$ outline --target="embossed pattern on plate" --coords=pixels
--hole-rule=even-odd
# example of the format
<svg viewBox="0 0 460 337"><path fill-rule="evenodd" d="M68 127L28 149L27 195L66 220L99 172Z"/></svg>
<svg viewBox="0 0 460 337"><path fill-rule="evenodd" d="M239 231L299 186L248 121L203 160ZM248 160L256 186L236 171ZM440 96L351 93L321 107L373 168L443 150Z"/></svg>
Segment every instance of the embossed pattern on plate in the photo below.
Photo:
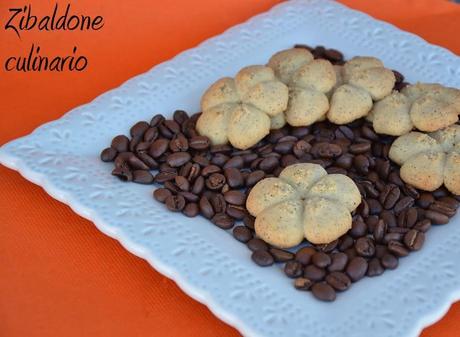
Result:
<svg viewBox="0 0 460 337"><path fill-rule="evenodd" d="M246 336L299 336L387 337L416 336L422 328L440 318L453 301L460 298L460 220L457 215L450 224L430 230L424 250L401 260L399 268L380 277L361 281L332 304L317 302L310 295L296 291L278 268L259 268L250 261L248 250L228 234L203 219L191 219L168 212L151 198L152 187L121 183L110 175L111 165L99 162L98 152L108 144L113 135L128 132L129 126L141 119L148 119L156 112L170 114L175 108L193 112L198 111L201 92L218 77L234 74L243 65L265 63L271 54L296 43L323 44L344 51L347 57L355 55L374 55L380 57L387 65L404 73L410 81L431 81L460 87L460 59L447 50L429 44L418 37L333 2L313 0L287 2L189 50L108 92L86 105L78 107L57 120L42 126L29 135L11 142L0 148L0 162L18 171L29 180L42 186L50 195L67 204L80 215L93 221L100 230L121 242L128 250L145 259L158 270L174 280L187 294L204 303L220 318L239 329Z"/></svg>

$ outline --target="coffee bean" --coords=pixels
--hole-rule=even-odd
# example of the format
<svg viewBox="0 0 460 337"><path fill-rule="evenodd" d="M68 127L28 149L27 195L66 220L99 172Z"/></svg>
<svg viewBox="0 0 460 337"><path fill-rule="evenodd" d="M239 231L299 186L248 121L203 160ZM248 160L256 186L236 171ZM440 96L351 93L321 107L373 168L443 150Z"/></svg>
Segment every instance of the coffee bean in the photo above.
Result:
<svg viewBox="0 0 460 337"><path fill-rule="evenodd" d="M120 180L125 181L132 181L133 179L133 175L131 171L128 167L117 167L110 173L113 175L119 178Z"/></svg>
<svg viewBox="0 0 460 337"><path fill-rule="evenodd" d="M222 153L216 153L211 159L211 163L215 165L220 167L224 165L230 158L230 157Z"/></svg>
<svg viewBox="0 0 460 337"><path fill-rule="evenodd" d="M394 171L389 174L388 179L389 182L396 185L401 188L402 186L403 188L404 184L399 175L399 172L395 171Z"/></svg>
<svg viewBox="0 0 460 337"><path fill-rule="evenodd" d="M220 172L221 170L221 168L215 165L209 165L205 167L201 170L201 175L204 177L206 177L214 173Z"/></svg>
<svg viewBox="0 0 460 337"><path fill-rule="evenodd" d="M332 287L328 284L324 282L320 282L322 283L316 283L311 287L312 293L315 297L316 298L322 301L328 301L326 302L334 301L336 298L336 293Z"/></svg>
<svg viewBox="0 0 460 337"><path fill-rule="evenodd" d="M199 212L199 208L198 204L194 203L188 203L184 208L182 212L185 215L188 217L193 217L197 216Z"/></svg>
<svg viewBox="0 0 460 337"><path fill-rule="evenodd" d="M375 188L373 183L369 181L365 181L361 182L362 187L363 186L366 193L365 193L367 197L374 198L374 199L379 197L379 191Z"/></svg>
<svg viewBox="0 0 460 337"><path fill-rule="evenodd" d="M245 243L252 239L252 234L250 230L247 227L243 226L235 226L233 230L233 236L239 241Z"/></svg>
<svg viewBox="0 0 460 337"><path fill-rule="evenodd" d="M227 206L226 213L230 216L237 220L242 220L247 214L245 207L243 206L231 205L231 204Z"/></svg>
<svg viewBox="0 0 460 337"><path fill-rule="evenodd" d="M257 250L252 253L251 257L254 262L258 265L263 267L272 265L274 263L274 259L268 251L264 250Z"/></svg>
<svg viewBox="0 0 460 337"><path fill-rule="evenodd" d="M399 257L403 257L408 255L409 253L408 249L402 243L398 241L390 240L392 241L389 241L387 246L389 251Z"/></svg>
<svg viewBox="0 0 460 337"><path fill-rule="evenodd" d="M370 151L371 147L371 143L367 142L362 142L364 143L357 143L353 144L349 147L349 151L353 154L362 154L367 152Z"/></svg>
<svg viewBox="0 0 460 337"><path fill-rule="evenodd" d="M246 196L243 192L236 190L230 190L224 194L224 197L227 202L234 205L244 205L246 200Z"/></svg>
<svg viewBox="0 0 460 337"><path fill-rule="evenodd" d="M441 187L432 192L434 197L437 199L443 197L448 196L449 193L448 192L442 185Z"/></svg>
<svg viewBox="0 0 460 337"><path fill-rule="evenodd" d="M225 213L227 208L227 204L223 195L219 193L217 193L208 198L216 214L217 213Z"/></svg>
<svg viewBox="0 0 460 337"><path fill-rule="evenodd" d="M346 269L346 272L353 282L355 282L359 280L364 277L366 273L368 268L368 264L366 260L362 257L355 257L350 260L350 261Z"/></svg>
<svg viewBox="0 0 460 337"><path fill-rule="evenodd" d="M357 238L365 235L366 233L367 235L367 226L366 224L361 217L359 217L352 221L352 227L349 232L349 236L350 234L353 238Z"/></svg>
<svg viewBox="0 0 460 337"><path fill-rule="evenodd" d="M149 123L148 123L144 121L137 122L139 123L134 124L130 130L130 133L132 137L143 137L144 134L150 126Z"/></svg>
<svg viewBox="0 0 460 337"><path fill-rule="evenodd" d="M167 156L167 163L172 167L179 167L187 163L191 159L191 155L187 152L176 152Z"/></svg>
<svg viewBox="0 0 460 337"><path fill-rule="evenodd" d="M335 250L338 245L339 242L337 238L336 240L333 241L328 243L329 244L324 244L316 245L316 248L322 252L329 253Z"/></svg>
<svg viewBox="0 0 460 337"><path fill-rule="evenodd" d="M326 282L336 290L340 291L344 291L348 289L351 285L351 281L349 277L344 273L340 272L333 272L326 276Z"/></svg>
<svg viewBox="0 0 460 337"><path fill-rule="evenodd" d="M400 197L400 189L395 185L386 185L384 189L381 193L379 199L384 208L388 210L393 208L399 199Z"/></svg>
<svg viewBox="0 0 460 337"><path fill-rule="evenodd" d="M375 257L380 258L384 257L382 256L388 253L388 249L387 246L381 244L377 244L375 248L376 248Z"/></svg>
<svg viewBox="0 0 460 337"><path fill-rule="evenodd" d="M362 237L358 239L357 240L355 244L355 248L358 254L359 255L365 257L372 257L375 253L375 245L372 239L368 237Z"/></svg>
<svg viewBox="0 0 460 337"><path fill-rule="evenodd" d="M115 137L114 137L111 143L111 148L115 149L118 153L125 152L129 150L129 142L130 142L129 138L124 135L119 135Z"/></svg>
<svg viewBox="0 0 460 337"><path fill-rule="evenodd" d="M397 226L397 221L395 216L394 213L386 210L383 210L380 215L382 219L388 227L393 227Z"/></svg>
<svg viewBox="0 0 460 337"><path fill-rule="evenodd" d="M175 179L175 183L178 187L180 190L185 191L189 191L190 187L190 183L189 182L185 177L181 176L176 176Z"/></svg>
<svg viewBox="0 0 460 337"><path fill-rule="evenodd" d="M245 226L252 230L254 230L254 225L255 219L254 217L250 215L246 215L243 219L243 222Z"/></svg>
<svg viewBox="0 0 460 337"><path fill-rule="evenodd" d="M199 201L200 197L197 195L190 192L182 191L178 192L178 194L183 196L185 200L189 202L196 203Z"/></svg>
<svg viewBox="0 0 460 337"><path fill-rule="evenodd" d="M443 197L441 197L438 201L443 203L447 205L451 208L455 210L459 208L460 206L460 201L455 199L455 198L447 196Z"/></svg>
<svg viewBox="0 0 460 337"><path fill-rule="evenodd" d="M374 239L378 242L382 242L385 234L387 230L387 226L385 222L383 220L379 220L373 232Z"/></svg>
<svg viewBox="0 0 460 337"><path fill-rule="evenodd" d="M296 278L300 277L303 273L303 269L302 264L297 261L296 261L292 260L294 261L289 261L285 264L284 269L285 274L289 277L292 278Z"/></svg>
<svg viewBox="0 0 460 337"><path fill-rule="evenodd" d="M292 148L292 151L297 158L299 158L306 154L310 152L312 146L306 141L304 140L300 140L296 142Z"/></svg>
<svg viewBox="0 0 460 337"><path fill-rule="evenodd" d="M312 281L308 279L303 277L299 277L294 281L294 285L296 289L301 290L308 290L313 284L313 282Z"/></svg>
<svg viewBox="0 0 460 337"><path fill-rule="evenodd" d="M295 260L303 264L304 265L308 265L310 262L312 257L316 252L316 250L314 248L310 247L304 247L300 249L295 253Z"/></svg>
<svg viewBox="0 0 460 337"><path fill-rule="evenodd" d="M257 238L252 238L254 239L250 239L247 243L247 247L252 251L263 250L268 250L269 248L267 244L262 240Z"/></svg>
<svg viewBox="0 0 460 337"><path fill-rule="evenodd" d="M339 246L338 247L340 251L344 251L348 249L353 246L354 242L352 237L348 235L343 235L345 236L342 236L339 242Z"/></svg>
<svg viewBox="0 0 460 337"><path fill-rule="evenodd" d="M251 154L246 154L242 156L243 160L245 164L248 164L252 162L259 157L258 156L256 153L249 153Z"/></svg>
<svg viewBox="0 0 460 337"><path fill-rule="evenodd" d="M260 162L259 167L262 171L267 172L271 172L279 165L279 161L278 158L272 157L267 157Z"/></svg>
<svg viewBox="0 0 460 337"><path fill-rule="evenodd" d="M369 165L370 167L369 159L364 155L358 155L354 157L353 162L354 165L358 172L362 174L367 174L369 171Z"/></svg>
<svg viewBox="0 0 460 337"><path fill-rule="evenodd" d="M414 199L418 199L420 195L418 191L412 186L406 184L403 188L402 188L405 194Z"/></svg>
<svg viewBox="0 0 460 337"><path fill-rule="evenodd" d="M430 193L424 192L426 193L421 193L419 198L416 202L417 205L425 209L429 207L435 200L432 194Z"/></svg>
<svg viewBox="0 0 460 337"><path fill-rule="evenodd" d="M176 184L171 181L168 181L164 183L164 187L168 189L174 193L172 194L177 194L181 191L180 190L177 186Z"/></svg>
<svg viewBox="0 0 460 337"><path fill-rule="evenodd" d="M154 178L152 174L148 171L144 170L135 170L132 172L133 176L133 182L135 182L141 184L149 184L153 183Z"/></svg>
<svg viewBox="0 0 460 337"><path fill-rule="evenodd" d="M151 119L150 124L151 127L155 127L160 125L165 119L161 114L157 114Z"/></svg>
<svg viewBox="0 0 460 337"><path fill-rule="evenodd" d="M308 265L304 270L304 277L305 277L313 281L319 281L323 280L326 274L326 271L322 268L320 268L314 265Z"/></svg>
<svg viewBox="0 0 460 337"><path fill-rule="evenodd" d="M246 179L246 185L249 187L254 186L254 185L265 177L265 172L261 170L258 170L251 172Z"/></svg>
<svg viewBox="0 0 460 337"><path fill-rule="evenodd" d="M404 238L404 242L407 248L411 250L417 251L418 250L422 247L425 240L425 236L423 232L420 232L416 230L413 229L411 230L405 234Z"/></svg>
<svg viewBox="0 0 460 337"><path fill-rule="evenodd" d="M428 219L434 224L440 225L447 224L449 220L448 216L438 212L430 210L429 210L425 212L425 217Z"/></svg>
<svg viewBox="0 0 460 337"><path fill-rule="evenodd" d="M102 161L107 162L112 162L115 158L117 155L117 150L111 147L107 148L106 148L101 152L100 157Z"/></svg>
<svg viewBox="0 0 460 337"><path fill-rule="evenodd" d="M213 173L206 179L205 184L208 189L213 190L218 190L222 188L225 184L226 183L226 179L224 175L219 173Z"/></svg>
<svg viewBox="0 0 460 337"><path fill-rule="evenodd" d="M327 268L329 272L339 271L343 271L348 261L348 256L344 253L340 252L338 253L333 253L331 256L331 263Z"/></svg>
<svg viewBox="0 0 460 337"><path fill-rule="evenodd" d="M218 213L214 215L211 220L215 225L222 229L226 229L225 230L232 228L234 225L234 219L233 219L226 214L224 213Z"/></svg>
<svg viewBox="0 0 460 337"><path fill-rule="evenodd" d="M199 204L200 211L202 215L206 218L210 219L213 218L213 217L215 213L209 199L204 196L203 195L200 199Z"/></svg>
<svg viewBox="0 0 460 337"><path fill-rule="evenodd" d="M159 188L155 190L154 189L153 196L157 201L164 203L167 197L171 196L173 194L168 189L164 188Z"/></svg>
<svg viewBox="0 0 460 337"><path fill-rule="evenodd" d="M169 147L172 152L184 152L188 150L189 146L188 141L183 134L179 133L169 142Z"/></svg>
<svg viewBox="0 0 460 337"><path fill-rule="evenodd" d="M331 257L325 253L323 252L315 252L317 253L313 254L312 259L313 264L320 268L324 268L330 265L331 263Z"/></svg>
<svg viewBox="0 0 460 337"><path fill-rule="evenodd" d="M425 219L416 223L413 228L421 232L427 232L431 227L431 222L429 219Z"/></svg>
<svg viewBox="0 0 460 337"><path fill-rule="evenodd" d="M382 207L378 200L372 198L368 198L367 201L369 208L369 214L374 215L380 214L383 208Z"/></svg>
<svg viewBox="0 0 460 337"><path fill-rule="evenodd" d="M341 147L332 143L320 142L315 144L314 144L310 151L315 157L326 158L335 158L339 157L342 153L342 151Z"/></svg>
<svg viewBox="0 0 460 337"><path fill-rule="evenodd" d="M442 201L437 201L430 205L429 209L430 211L434 211L445 215L449 217L453 217L456 213L456 208L451 207L449 204L441 202Z"/></svg>
<svg viewBox="0 0 460 337"><path fill-rule="evenodd" d="M396 203L396 204L393 209L395 214L397 215L408 208L413 206L414 202L414 199L411 197L407 196L402 198Z"/></svg>
<svg viewBox="0 0 460 337"><path fill-rule="evenodd" d="M189 117L187 113L185 111L181 110L175 110L173 114L173 118L176 123L181 124L185 122L185 121L189 119Z"/></svg>
<svg viewBox="0 0 460 337"><path fill-rule="evenodd" d="M154 158L157 158L164 154L168 148L169 144L169 141L166 139L156 139L152 144L149 149L148 154Z"/></svg>
<svg viewBox="0 0 460 337"><path fill-rule="evenodd" d="M285 262L290 261L294 259L294 254L288 251L276 248L270 248L269 251L271 253L275 260L275 262ZM250 233L249 229L248 229L245 227L249 232Z"/></svg>
<svg viewBox="0 0 460 337"><path fill-rule="evenodd" d="M395 269L398 265L398 260L394 255L390 254L385 254L381 259L381 263L384 268L389 269Z"/></svg>
<svg viewBox="0 0 460 337"><path fill-rule="evenodd" d="M179 195L170 195L172 196L168 196L165 200L165 203L168 209L173 212L178 212L183 210L185 206L185 202L186 204L184 197L183 197Z"/></svg>

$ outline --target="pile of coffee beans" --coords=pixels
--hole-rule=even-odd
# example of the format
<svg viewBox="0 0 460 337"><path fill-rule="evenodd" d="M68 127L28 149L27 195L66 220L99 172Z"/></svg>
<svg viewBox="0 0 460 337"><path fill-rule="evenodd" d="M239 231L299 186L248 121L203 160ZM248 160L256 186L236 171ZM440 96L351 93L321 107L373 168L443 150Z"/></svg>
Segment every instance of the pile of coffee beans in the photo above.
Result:
<svg viewBox="0 0 460 337"><path fill-rule="evenodd" d="M460 197L451 195L444 187L430 193L420 191L402 181L399 174L399 167L389 160L388 153L394 137L377 135L370 124L362 119L341 127L324 121L308 127L286 127L272 132L252 148L242 151L227 145L211 146L209 139L198 134L194 126L200 114L189 116L186 112L179 110L174 112L173 119L167 119L161 115L155 115L150 122L141 121L132 126L129 137L122 135L116 136L109 147L102 151L101 160L114 163L112 174L123 180L144 184L158 184L162 186L153 192L153 197L164 204L169 211L181 213L188 217L203 216L220 228L232 231L234 238L243 243L252 251L252 260L260 266L283 265L285 274L294 280L294 286L300 290L310 290L316 298L325 301L334 301L337 292L345 291L354 283L365 277L374 277L397 267L398 259L422 248L426 233L432 225L446 224L455 213L460 204ZM283 168L292 164L305 162L321 164L329 173L347 174L357 184L362 196L362 202L353 214L352 228L345 235L327 245L305 246L293 252L272 247L255 235L253 217L248 214L245 206L246 198L253 186L263 178L279 175ZM334 53L324 53L330 59L335 57L341 63L344 58Z"/></svg>

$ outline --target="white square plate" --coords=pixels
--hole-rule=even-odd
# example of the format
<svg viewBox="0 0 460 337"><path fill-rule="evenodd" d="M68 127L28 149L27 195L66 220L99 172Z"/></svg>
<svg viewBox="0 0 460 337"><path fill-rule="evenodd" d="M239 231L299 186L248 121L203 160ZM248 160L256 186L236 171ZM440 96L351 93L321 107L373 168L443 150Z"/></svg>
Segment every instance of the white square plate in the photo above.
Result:
<svg viewBox="0 0 460 337"><path fill-rule="evenodd" d="M246 335L257 336L299 336L386 337L416 336L423 327L439 319L453 301L460 298L460 219L457 215L448 225L431 229L423 250L401 260L399 268L374 279L367 278L339 296L335 303L322 303L303 293L295 290L279 268L260 268L251 262L249 251L228 233L217 228L202 218L191 219L166 211L162 205L152 200L152 186L122 183L110 174L111 165L99 161L100 150L107 146L114 135L128 132L129 127L138 120L149 120L154 113L170 114L175 109L198 112L201 93L211 83L221 76L234 75L240 67L251 64L265 64L272 53L297 43L322 44L345 52L346 57L357 55L373 55L382 59L388 67L400 70L411 81L432 81L460 88L460 59L446 50L429 44L418 37L333 2L313 0L287 2L185 52L97 98L89 104L76 108L58 120L42 126L29 135L6 144L0 150L0 162L18 171L29 180L42 186L50 195L67 204L78 214L93 221L100 230L121 242L128 250L145 259L158 270L175 281L189 295L208 306L214 314Z"/></svg>

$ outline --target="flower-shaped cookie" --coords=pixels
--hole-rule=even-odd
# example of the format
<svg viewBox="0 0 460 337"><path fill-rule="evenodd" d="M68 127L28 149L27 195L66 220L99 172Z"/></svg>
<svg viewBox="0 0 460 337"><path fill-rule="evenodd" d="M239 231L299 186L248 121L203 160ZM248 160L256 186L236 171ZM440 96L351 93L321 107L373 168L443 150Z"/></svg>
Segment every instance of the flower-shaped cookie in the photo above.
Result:
<svg viewBox="0 0 460 337"><path fill-rule="evenodd" d="M445 187L454 194L460 195L460 125L452 125L445 129L428 134L417 132L411 132L397 138L393 143L390 149L389 156L392 160L401 166L400 173L402 180L420 189L428 191L432 191L438 188L444 183Z"/></svg>
<svg viewBox="0 0 460 337"><path fill-rule="evenodd" d="M319 244L329 243L342 235L351 228L352 220L350 213L360 204L361 200L360 192L353 181L349 177L339 174L328 174L320 165L307 163L290 165L282 171L278 178L273 177L264 179L257 183L250 192L246 204L248 210L255 218L255 228L257 235L270 244L282 248L287 248L295 246L305 238L312 243Z"/></svg>
<svg viewBox="0 0 460 337"><path fill-rule="evenodd" d="M289 87L289 101L288 106L285 112L286 121L293 126L305 126L310 125L317 121L324 119L326 114L329 109L329 101L326 95L336 84L336 73L333 66L329 61L321 59L314 60L313 56L308 50L299 48L290 49L281 51L273 55L268 62L268 66L272 68L279 79Z"/></svg>
<svg viewBox="0 0 460 337"><path fill-rule="evenodd" d="M443 86L439 84L419 83L404 87L400 93L395 91L391 95L376 103L368 119L372 120L374 129L376 132L390 135L399 136L411 131L414 127L419 130L427 132L432 132L444 128L457 122L460 111L460 90Z"/></svg>
<svg viewBox="0 0 460 337"><path fill-rule="evenodd" d="M367 115L372 108L373 104L373 100L377 101L382 99L391 93L395 83L395 77L393 72L389 69L385 68L383 64L379 59L372 57L354 57L343 65L342 67L336 66L338 83L331 97L330 108L327 117L330 121L336 124L346 124Z"/></svg>
<svg viewBox="0 0 460 337"><path fill-rule="evenodd" d="M287 106L288 98L288 89L283 83L276 79L273 71L270 67L256 65L243 68L238 73L235 78L225 77L214 83L204 94L201 101L202 114L197 122L196 128L200 134L208 137L214 145L230 142L235 147L241 149L247 149L255 144L268 134L271 128L281 128L285 123L283 113Z"/></svg>

